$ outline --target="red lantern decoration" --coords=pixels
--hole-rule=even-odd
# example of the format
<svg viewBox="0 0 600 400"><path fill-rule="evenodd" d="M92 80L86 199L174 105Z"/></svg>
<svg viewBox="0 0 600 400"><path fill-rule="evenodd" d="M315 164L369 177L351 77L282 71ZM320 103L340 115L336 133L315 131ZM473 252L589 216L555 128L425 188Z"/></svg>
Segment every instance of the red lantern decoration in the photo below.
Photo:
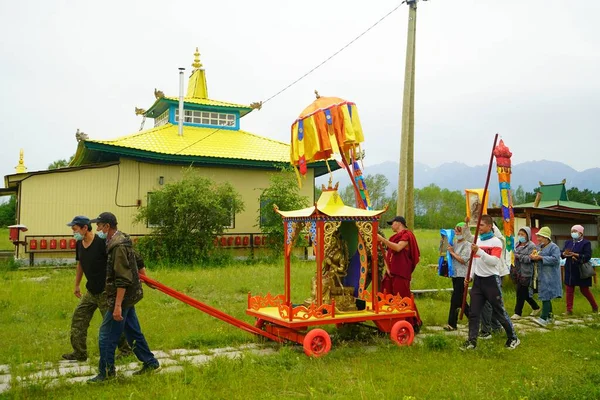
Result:
<svg viewBox="0 0 600 400"><path fill-rule="evenodd" d="M244 236L243 239L243 244L244 246L248 246L249 244L249 238L248 236Z"/></svg>
<svg viewBox="0 0 600 400"><path fill-rule="evenodd" d="M55 239L51 239L50 242L50 249L56 249L57 247L57 240Z"/></svg>
<svg viewBox="0 0 600 400"><path fill-rule="evenodd" d="M227 239L224 237L222 237L220 238L221 246L226 246L227 244Z"/></svg>
<svg viewBox="0 0 600 400"><path fill-rule="evenodd" d="M37 240L35 239L31 239L29 243L29 246L30 250L36 250L37 248Z"/></svg>
<svg viewBox="0 0 600 400"><path fill-rule="evenodd" d="M66 239L60 239L59 243L60 249L66 249L67 247L67 243Z"/></svg>
<svg viewBox="0 0 600 400"><path fill-rule="evenodd" d="M240 246L241 244L241 237L239 236L238 235L235 239L235 244L236 246Z"/></svg>
<svg viewBox="0 0 600 400"><path fill-rule="evenodd" d="M47 249L47 240L45 239L41 239L40 242L40 249L44 249L43 250Z"/></svg>
<svg viewBox="0 0 600 400"><path fill-rule="evenodd" d="M69 244L69 248L71 249L75 249L76 247L76 241L73 237L73 239L70 239Z"/></svg>
<svg viewBox="0 0 600 400"><path fill-rule="evenodd" d="M234 238L230 236L230 237L227 238L227 242L228 246L232 246L234 243Z"/></svg>
<svg viewBox="0 0 600 400"><path fill-rule="evenodd" d="M256 246L260 246L260 240L261 240L260 236L255 236L254 239L254 245Z"/></svg>

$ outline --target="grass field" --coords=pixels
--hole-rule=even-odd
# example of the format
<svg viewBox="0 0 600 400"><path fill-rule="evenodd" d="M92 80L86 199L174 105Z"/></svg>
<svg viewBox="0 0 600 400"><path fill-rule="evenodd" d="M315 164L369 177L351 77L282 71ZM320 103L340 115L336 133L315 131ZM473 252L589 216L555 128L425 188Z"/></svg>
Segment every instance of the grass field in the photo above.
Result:
<svg viewBox="0 0 600 400"><path fill-rule="evenodd" d="M10 240L9 239L9 235L8 231L10 231L6 228L0 228L0 251L5 250L14 250L14 246Z"/></svg>
<svg viewBox="0 0 600 400"><path fill-rule="evenodd" d="M530 333L522 338L522 344L515 352L503 349L504 338L499 336L490 341L481 341L477 351L464 354L457 349L464 338L434 335L425 339L423 345L402 348L393 345L388 336L362 331L358 338L346 337L327 327L333 334L333 350L321 360L306 357L299 346L283 345L275 355L261 357L249 355L241 359L216 359L203 367L187 366L182 373L127 378L99 386L73 385L47 387L42 384L22 387L14 380L12 390L0 396L8 398L83 398L98 399L124 397L135 399L157 398L264 399L311 398L452 399L600 399L600 324L596 324L545 333ZM69 351L69 329L71 314L78 301L72 294L74 273L73 269L54 269L11 271L0 268L0 364L10 364L14 370L24 363L40 363L58 360L62 353ZM283 264L247 264L239 262L223 268L170 269L153 267L149 272L153 278L243 320L254 322L244 314L248 293L283 293ZM201 349L238 345L257 341L251 335L206 315L159 292L146 289L144 300L136 307L145 334L152 349L196 348ZM449 293L443 293L416 299L425 325L443 325L447 318ZM297 303L310 295L310 279L315 269L314 262L297 261L292 264L292 300ZM449 287L449 279L436 276L435 269L421 266L415 272L414 288ZM437 258L437 232L417 232L425 263ZM89 330L88 344L91 362L98 362L97 335L100 319L98 314ZM587 303L578 293L575 305L576 316L589 311ZM514 291L507 285L505 295L509 312L514 305ZM564 311L564 300L554 303L556 314ZM596 286L592 292L600 299L600 292Z"/></svg>

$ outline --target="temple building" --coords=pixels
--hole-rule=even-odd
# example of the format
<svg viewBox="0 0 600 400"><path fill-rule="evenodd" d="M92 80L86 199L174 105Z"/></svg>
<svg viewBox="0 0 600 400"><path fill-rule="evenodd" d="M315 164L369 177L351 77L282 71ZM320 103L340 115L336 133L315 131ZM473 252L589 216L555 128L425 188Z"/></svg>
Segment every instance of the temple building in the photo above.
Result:
<svg viewBox="0 0 600 400"><path fill-rule="evenodd" d="M133 222L140 206L146 206L151 199L152 194L164 185L181 179L183 170L191 166L201 174L218 182L229 181L243 197L245 210L232 217L225 236L219 239L218 244L230 247L246 247L262 244L259 225L260 189L268 187L270 175L290 163L290 145L242 130L241 119L260 104L246 105L215 100L208 97L206 76L197 48L183 103L183 132L179 132L179 97L166 96L160 90L154 89L155 102L146 110L136 108L136 114L153 121L151 128L110 140L92 139L82 132L76 134L77 150L69 167L52 170L36 171L18 170L15 174L4 176L5 188L0 190L4 194L15 194L17 198L17 224L27 226L27 232L21 232L15 247L15 258L35 263L59 259L74 259L74 246L70 229L65 225L76 215L85 215L91 218L104 211L111 211L117 216L120 230L135 235L145 235L152 231L147 225ZM314 200L314 178L327 173L326 163L311 163L301 194Z"/></svg>

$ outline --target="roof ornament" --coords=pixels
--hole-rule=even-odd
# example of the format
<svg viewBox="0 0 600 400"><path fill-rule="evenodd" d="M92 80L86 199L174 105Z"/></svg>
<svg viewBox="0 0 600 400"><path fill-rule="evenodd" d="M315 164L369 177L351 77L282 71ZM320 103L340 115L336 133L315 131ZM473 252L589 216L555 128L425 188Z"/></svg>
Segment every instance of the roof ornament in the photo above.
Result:
<svg viewBox="0 0 600 400"><path fill-rule="evenodd" d="M24 164L24 150L22 149L20 149L19 161L17 166L15 168L17 174L24 173L28 170Z"/></svg>
<svg viewBox="0 0 600 400"><path fill-rule="evenodd" d="M194 61L192 65L192 67L195 69L193 70L200 69L203 65L200 61L200 54L197 46L194 55Z"/></svg>
<svg viewBox="0 0 600 400"><path fill-rule="evenodd" d="M261 101L257 102L254 102L250 103L250 108L252 108L254 110L261 110L263 102Z"/></svg>
<svg viewBox="0 0 600 400"><path fill-rule="evenodd" d="M83 132L78 129L80 128L78 128L75 134L75 135L77 142L85 141L89 139L89 136Z"/></svg>
<svg viewBox="0 0 600 400"><path fill-rule="evenodd" d="M137 116L141 115L145 115L146 114L146 110L142 108L135 107L135 115Z"/></svg>
<svg viewBox="0 0 600 400"><path fill-rule="evenodd" d="M155 88L154 93L156 99L160 99L165 97L164 93L161 91Z"/></svg>
<svg viewBox="0 0 600 400"><path fill-rule="evenodd" d="M316 99L318 99L322 96L320 96L318 91L316 90L314 90L315 96L316 94Z"/></svg>

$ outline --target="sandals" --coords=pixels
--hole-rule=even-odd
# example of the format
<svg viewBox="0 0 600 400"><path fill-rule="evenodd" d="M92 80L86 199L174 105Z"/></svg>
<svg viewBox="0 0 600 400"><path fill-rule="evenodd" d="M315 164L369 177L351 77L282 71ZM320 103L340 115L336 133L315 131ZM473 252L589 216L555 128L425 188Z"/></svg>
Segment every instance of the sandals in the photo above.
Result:
<svg viewBox="0 0 600 400"><path fill-rule="evenodd" d="M449 325L446 325L443 329L447 331L455 331L456 329Z"/></svg>

